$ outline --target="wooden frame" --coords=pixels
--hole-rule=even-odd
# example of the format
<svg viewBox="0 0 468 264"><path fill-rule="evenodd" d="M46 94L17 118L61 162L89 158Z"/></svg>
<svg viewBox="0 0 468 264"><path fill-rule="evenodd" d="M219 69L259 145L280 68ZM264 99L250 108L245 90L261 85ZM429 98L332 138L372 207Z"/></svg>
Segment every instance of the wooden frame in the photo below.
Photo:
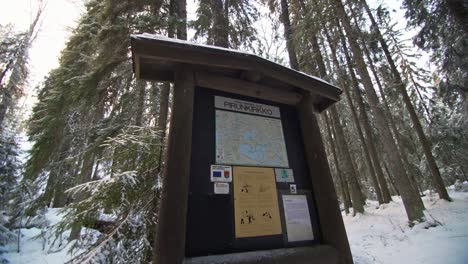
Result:
<svg viewBox="0 0 468 264"><path fill-rule="evenodd" d="M187 204L189 178L190 172L190 153L191 144L194 89L194 83L193 72L180 68L175 73L173 107L171 118L171 125L169 133L163 182L161 201L160 215L165 216L159 218L159 223L157 226L157 237L153 253L157 258L157 263L182 263L184 258L185 244L185 235Z"/></svg>

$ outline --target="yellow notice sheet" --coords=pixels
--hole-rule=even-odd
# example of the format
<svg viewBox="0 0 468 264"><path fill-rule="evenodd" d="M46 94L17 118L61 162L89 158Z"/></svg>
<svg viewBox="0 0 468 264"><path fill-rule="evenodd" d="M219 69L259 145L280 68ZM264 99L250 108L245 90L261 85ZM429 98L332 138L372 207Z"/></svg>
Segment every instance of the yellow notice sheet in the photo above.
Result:
<svg viewBox="0 0 468 264"><path fill-rule="evenodd" d="M235 232L236 238L250 237L282 234L277 194L274 170L271 168L245 167L235 166L233 172L234 201L235 217Z"/></svg>

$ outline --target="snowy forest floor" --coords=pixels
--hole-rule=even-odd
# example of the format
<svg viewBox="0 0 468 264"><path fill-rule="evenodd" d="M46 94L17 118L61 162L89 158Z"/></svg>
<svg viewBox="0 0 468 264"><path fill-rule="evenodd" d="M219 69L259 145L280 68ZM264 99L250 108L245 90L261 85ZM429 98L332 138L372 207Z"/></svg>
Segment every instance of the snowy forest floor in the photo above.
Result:
<svg viewBox="0 0 468 264"><path fill-rule="evenodd" d="M455 192L452 185L448 189L453 202L438 199L438 195L425 192L426 196L422 198L426 208L426 215L428 222L416 225L410 229L408 225L403 205L399 197L393 197L393 202L381 206L377 209L378 203L373 201L367 202L365 215L350 216L343 216L355 264L406 263L435 264L461 264L468 263L468 192ZM427 228L430 224L436 222L440 222L439 226ZM464 184L465 190L468 185Z"/></svg>
<svg viewBox="0 0 468 264"><path fill-rule="evenodd" d="M354 259L356 264L404 263L427 264L437 263L452 264L459 264L468 263L468 192L455 192L452 185L448 190L454 202L448 202L438 199L436 194L428 194L423 198L426 208L426 214L428 222L409 227L400 197L393 197L394 201L389 204L381 206L377 209L377 202L371 201L367 202L365 215L350 216L343 216ZM22 234L21 243L21 253L16 253L17 245L13 243L4 248L5 252L0 258L4 257L11 263L64 263L72 257L68 255L69 245L60 246L60 251L50 251L43 239L32 239L41 234L41 229L33 228L20 230ZM61 219L57 209L49 209L46 216L50 227ZM442 224L435 227L427 227L436 221ZM63 241L66 241L67 234L64 234ZM468 184L464 184L465 189L468 189Z"/></svg>

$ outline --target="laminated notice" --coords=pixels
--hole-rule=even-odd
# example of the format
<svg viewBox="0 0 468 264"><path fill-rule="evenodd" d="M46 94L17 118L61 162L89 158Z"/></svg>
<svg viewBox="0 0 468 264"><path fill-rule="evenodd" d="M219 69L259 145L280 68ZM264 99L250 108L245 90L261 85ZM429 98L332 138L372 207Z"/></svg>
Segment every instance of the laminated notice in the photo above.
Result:
<svg viewBox="0 0 468 264"><path fill-rule="evenodd" d="M310 217L307 200L305 195L283 195L282 197L285 215L288 242L291 242L313 240L314 238Z"/></svg>

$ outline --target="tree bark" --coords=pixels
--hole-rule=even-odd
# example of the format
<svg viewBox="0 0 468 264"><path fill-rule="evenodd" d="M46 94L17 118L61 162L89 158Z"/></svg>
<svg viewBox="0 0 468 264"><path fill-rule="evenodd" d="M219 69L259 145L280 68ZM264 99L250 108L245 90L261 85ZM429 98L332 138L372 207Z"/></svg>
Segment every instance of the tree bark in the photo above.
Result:
<svg viewBox="0 0 468 264"><path fill-rule="evenodd" d="M465 0L442 0L443 4L447 6L448 9L450 14L454 17L455 21L462 27L466 34L467 32L468 34L468 8L467 4Z"/></svg>
<svg viewBox="0 0 468 264"><path fill-rule="evenodd" d="M330 147L334 161L337 172L337 176L341 189L341 193L343 201L345 212L347 214L349 214L350 203L349 202L349 195L347 192L347 188L348 190L347 184L343 179L342 173L340 169L340 164L337 156L335 144L334 140L332 136L331 127L330 123L329 118L325 112L323 115L325 120L328 137L330 143Z"/></svg>
<svg viewBox="0 0 468 264"><path fill-rule="evenodd" d="M410 222L417 221L423 221L424 218L422 202L418 194L411 185L405 170L404 171L403 163L398 155L398 150L390 132L390 128L383 112L379 105L379 99L373 87L372 81L367 71L367 67L364 61L361 49L358 44L356 36L351 27L349 19L346 14L341 0L334 0L337 14L342 23L345 30L354 56L353 57L355 61L368 97L372 112L376 119L378 129L382 139L385 150L389 157L391 166L395 174L403 202Z"/></svg>
<svg viewBox="0 0 468 264"><path fill-rule="evenodd" d="M82 184L91 181L91 180L93 169L95 155L93 150L88 150L84 156L83 159L83 164L79 175L77 184ZM71 241L79 238L81 231L81 227L82 223L78 222L73 224L68 241ZM81 193L77 193L75 198L75 202L79 202L85 198L84 194L80 192Z"/></svg>
<svg viewBox="0 0 468 264"><path fill-rule="evenodd" d="M142 126L143 122L143 114L145 106L145 96L146 82L139 80L137 83L136 88L138 89L137 100L137 108L135 120L135 126Z"/></svg>
<svg viewBox="0 0 468 264"><path fill-rule="evenodd" d="M187 40L187 17L186 0L174 0L176 1L177 25L177 37L178 39Z"/></svg>
<svg viewBox="0 0 468 264"><path fill-rule="evenodd" d="M289 61L291 68L296 69L294 70L299 70L299 65L293 39L293 37L290 20L289 15L289 11L288 4L287 0L281 0L281 18L283 23L284 31L284 36L286 40L286 45L289 57Z"/></svg>
<svg viewBox="0 0 468 264"><path fill-rule="evenodd" d="M366 164L368 168L369 172L376 194L379 204L385 203L382 194L382 190L377 179L376 174L376 170L373 165L370 153L371 153L369 145L371 145L366 143L362 129L360 124L358 115L352 99L347 85L344 80L346 78L341 71L338 73L340 81L341 86L345 92L346 97L350 107L352 115L358 134L363 150L365 157ZM330 36L326 28L324 28L325 34L331 50L332 58L334 64L336 69L341 69L341 66L338 60L336 53L336 48L332 41ZM388 197L386 201L388 204Z"/></svg>
<svg viewBox="0 0 468 264"><path fill-rule="evenodd" d="M446 189L437 165L431 151L431 144L425 135L420 122L410 98L408 94L404 83L391 55L387 44L382 35L371 11L365 0L359 0L364 7L372 23L374 30L378 37L386 58L389 65L398 90L402 96L406 108L409 113L412 123L420 141L430 169L433 183L438 193L440 198L451 202L451 200Z"/></svg>
<svg viewBox="0 0 468 264"><path fill-rule="evenodd" d="M355 74L355 71L353 67L353 62L349 53L348 52L346 42L341 30L337 32L339 32L343 48L347 63L348 71L351 77L352 84L351 87L353 88L355 101L358 103L358 107L362 122L365 134L367 138L367 144L369 147L369 153L371 158L373 162L373 166L376 172L377 178L379 182L381 188L383 201L386 203L390 202L392 200L389 192L387 183L383 175L383 173L378 156L373 133L371 127L371 122L369 117L367 113L363 98L359 87L359 83ZM345 93L349 93L346 89ZM351 93L349 96L351 97Z"/></svg>
<svg viewBox="0 0 468 264"><path fill-rule="evenodd" d="M351 196L353 211L353 217L357 213L364 213L363 200L362 196L360 191L356 173L352 162L351 155L349 151L348 145L345 139L343 129L339 121L338 112L337 114L336 106L331 106L330 109L331 118L333 122L339 151L341 157L344 170L344 174L348 181L350 186Z"/></svg>
<svg viewBox="0 0 468 264"><path fill-rule="evenodd" d="M97 148L92 146L94 142L94 135L90 133L86 136L88 136L88 145L85 149L85 153L83 157L83 162L75 185L83 184L91 181L92 177L94 164L97 151ZM91 124L95 124L102 118L104 110L104 100L99 99L94 109L91 119ZM73 224L71 232L68 241L71 241L79 238L81 230L82 223L78 222ZM86 198L85 193L79 191L74 198L75 202L79 202ZM145 85L142 85L143 90L144 89Z"/></svg>
<svg viewBox="0 0 468 264"><path fill-rule="evenodd" d="M399 191L395 184L395 182L392 176L389 171L387 166L386 165L384 161L384 168L386 172L392 186L395 192L398 196L401 196Z"/></svg>
<svg viewBox="0 0 468 264"><path fill-rule="evenodd" d="M226 6L223 6L223 0L213 0L213 23L214 41L214 45L222 47L229 48L229 29L228 6L228 1L224 1Z"/></svg>

